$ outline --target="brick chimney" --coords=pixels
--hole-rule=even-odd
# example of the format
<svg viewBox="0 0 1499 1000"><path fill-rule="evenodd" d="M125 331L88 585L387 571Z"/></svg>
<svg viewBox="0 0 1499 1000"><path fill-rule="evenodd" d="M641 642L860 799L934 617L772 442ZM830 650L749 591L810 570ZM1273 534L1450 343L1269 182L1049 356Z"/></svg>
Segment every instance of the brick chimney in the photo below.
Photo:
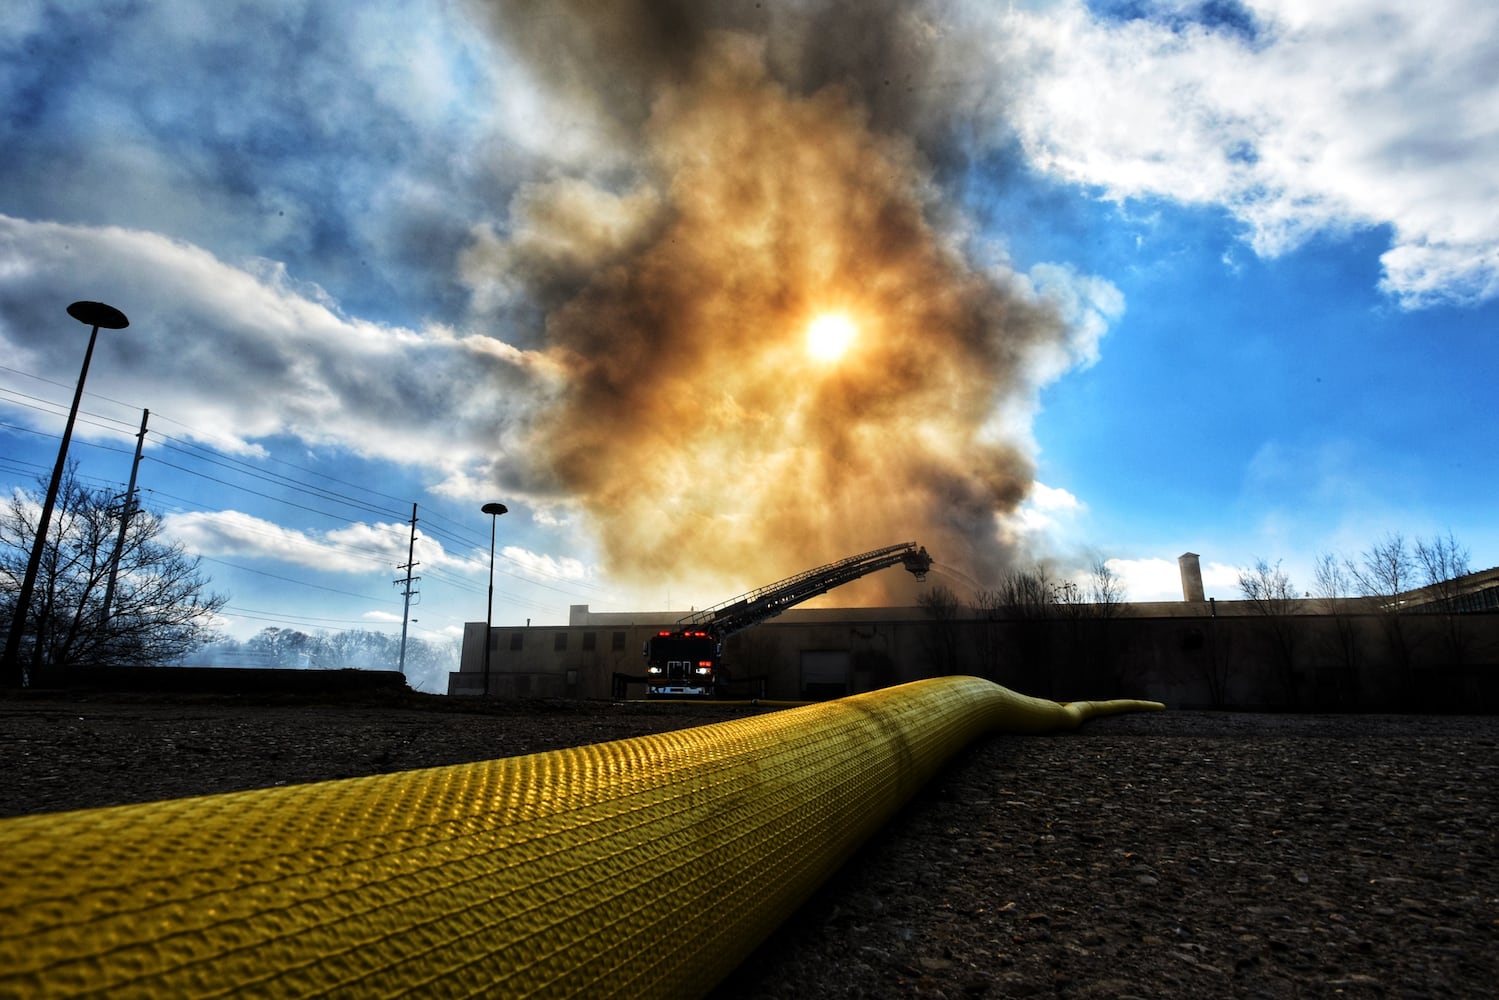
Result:
<svg viewBox="0 0 1499 1000"><path fill-rule="evenodd" d="M1183 593L1183 600L1189 602L1201 602L1205 600L1205 596L1198 553L1187 552L1181 555L1178 560Z"/></svg>

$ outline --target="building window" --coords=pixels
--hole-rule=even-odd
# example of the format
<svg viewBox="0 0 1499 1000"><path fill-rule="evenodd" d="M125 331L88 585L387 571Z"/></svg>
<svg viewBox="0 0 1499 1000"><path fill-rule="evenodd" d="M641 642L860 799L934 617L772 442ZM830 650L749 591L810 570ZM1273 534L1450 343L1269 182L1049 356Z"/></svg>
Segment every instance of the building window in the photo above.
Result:
<svg viewBox="0 0 1499 1000"><path fill-rule="evenodd" d="M612 650L617 652L625 650L625 632L621 631L612 632Z"/></svg>
<svg viewBox="0 0 1499 1000"><path fill-rule="evenodd" d="M510 650L514 651L518 651L523 649L524 632L517 630L511 633L510 640Z"/></svg>
<svg viewBox="0 0 1499 1000"><path fill-rule="evenodd" d="M595 651L596 646L596 633L592 632L585 632L582 638L582 651L587 652Z"/></svg>
<svg viewBox="0 0 1499 1000"><path fill-rule="evenodd" d="M568 645L568 634L564 631L555 634L554 641L554 651L559 652L567 651Z"/></svg>

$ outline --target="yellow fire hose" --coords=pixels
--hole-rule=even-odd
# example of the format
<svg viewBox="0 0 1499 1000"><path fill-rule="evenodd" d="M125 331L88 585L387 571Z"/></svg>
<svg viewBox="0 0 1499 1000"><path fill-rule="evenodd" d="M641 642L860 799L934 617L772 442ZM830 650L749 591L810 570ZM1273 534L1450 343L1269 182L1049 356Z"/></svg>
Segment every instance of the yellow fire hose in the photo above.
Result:
<svg viewBox="0 0 1499 1000"><path fill-rule="evenodd" d="M468 765L0 821L0 996L432 995L437 996L687 996L704 994L741 961L952 755L986 731L1034 733L1075 727L1090 716L1163 707L1138 701L1058 703L1023 696L976 678L951 677L918 682L826 703L670 733Z"/></svg>

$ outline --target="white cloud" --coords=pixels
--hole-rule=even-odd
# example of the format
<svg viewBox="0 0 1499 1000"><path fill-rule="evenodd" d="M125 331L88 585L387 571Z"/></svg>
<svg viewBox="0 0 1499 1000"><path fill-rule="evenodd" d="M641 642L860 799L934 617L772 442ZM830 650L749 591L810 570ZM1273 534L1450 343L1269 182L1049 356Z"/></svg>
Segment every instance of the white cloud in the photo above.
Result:
<svg viewBox="0 0 1499 1000"><path fill-rule="evenodd" d="M568 557L556 557L534 552L515 546L506 546L500 551L505 559L528 575L535 577L569 581L583 581L589 579L591 575L586 564L579 559Z"/></svg>
<svg viewBox="0 0 1499 1000"><path fill-rule="evenodd" d="M168 514L162 520L164 532L192 552L206 556L273 559L325 572L390 575L393 567L406 561L409 542L408 524L353 524L327 533L313 533L287 528L246 513L230 510ZM448 557L436 540L424 537L419 540L418 556L424 566L466 565Z"/></svg>
<svg viewBox="0 0 1499 1000"><path fill-rule="evenodd" d="M1131 602L1166 602L1183 600L1183 591L1179 564L1175 561L1159 558L1130 559L1115 558L1106 560L1108 567L1113 570L1124 584L1127 600ZM1220 599L1232 599L1237 597L1238 568L1218 562L1205 562L1201 566L1205 593Z"/></svg>
<svg viewBox="0 0 1499 1000"><path fill-rule="evenodd" d="M1070 265L1043 263L1030 269L1029 276L1040 298L1055 306L1065 326L1065 339L1037 346L1031 358L1033 384L1049 385L1074 368L1088 368L1100 359L1099 343L1110 327L1125 311L1125 296L1115 285L1103 278L1081 274Z"/></svg>
<svg viewBox="0 0 1499 1000"><path fill-rule="evenodd" d="M1087 505L1066 489L1052 487L1038 481L1032 484L1031 492L1015 511L997 519L1000 536L1029 550L1041 552L1071 547L1075 542L1079 522L1087 510Z"/></svg>
<svg viewBox="0 0 1499 1000"><path fill-rule="evenodd" d="M1107 563L1123 583L1128 599L1133 602L1182 600L1183 591L1181 586L1179 567L1175 562L1157 558L1141 559L1110 559Z"/></svg>
<svg viewBox="0 0 1499 1000"><path fill-rule="evenodd" d="M1153 197L1224 206L1246 225L1248 242L1262 255L1285 253L1317 233L1389 225L1393 235L1381 286L1407 307L1482 300L1499 294L1499 154L1499 93L1492 67L1499 64L1499 7L1447 0L1415 4L1394 0L1309 4L1288 0L1246 0L1258 28L1255 37L1180 22L1096 20L1080 0L1067 0L1040 10L1015 5L998 19L995 44L1018 72L1011 107L1022 143L1036 166L1119 199Z"/></svg>
<svg viewBox="0 0 1499 1000"><path fill-rule="evenodd" d="M1073 494L1062 488L1050 487L1038 481L1033 484L1027 504L1042 512L1075 512L1084 509L1085 505Z"/></svg>
<svg viewBox="0 0 1499 1000"><path fill-rule="evenodd" d="M534 407L547 398L554 375L551 363L536 352L522 351L484 336L462 336L441 325L420 331L344 317L320 288L295 283L280 264L258 259L236 267L191 244L136 230L25 221L0 215L0 344L16 366L67 385L76 379L82 340L71 321L60 306L79 297L78 288L125 311L131 327L102 336L89 377L90 391L150 409L187 429L187 435L229 452L256 453L255 440L290 434L311 445L336 445L363 456L427 468L455 482L492 481L494 455L523 433Z"/></svg>

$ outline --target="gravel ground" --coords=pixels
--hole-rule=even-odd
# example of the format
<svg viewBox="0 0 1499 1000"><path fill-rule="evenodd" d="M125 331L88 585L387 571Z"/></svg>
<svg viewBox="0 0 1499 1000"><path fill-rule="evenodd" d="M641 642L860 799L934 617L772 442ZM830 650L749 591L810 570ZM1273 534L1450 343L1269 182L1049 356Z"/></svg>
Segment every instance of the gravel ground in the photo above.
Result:
<svg viewBox="0 0 1499 1000"><path fill-rule="evenodd" d="M1240 715L1168 712L1095 720L1078 732L1048 737L993 736L976 743L931 783L714 994L715 1000L809 997L1475 997L1499 994L1499 718ZM712 707L529 704L484 711L442 699L404 698L350 704L232 699L32 697L0 701L0 816L69 809L466 762L704 724L744 710Z"/></svg>

